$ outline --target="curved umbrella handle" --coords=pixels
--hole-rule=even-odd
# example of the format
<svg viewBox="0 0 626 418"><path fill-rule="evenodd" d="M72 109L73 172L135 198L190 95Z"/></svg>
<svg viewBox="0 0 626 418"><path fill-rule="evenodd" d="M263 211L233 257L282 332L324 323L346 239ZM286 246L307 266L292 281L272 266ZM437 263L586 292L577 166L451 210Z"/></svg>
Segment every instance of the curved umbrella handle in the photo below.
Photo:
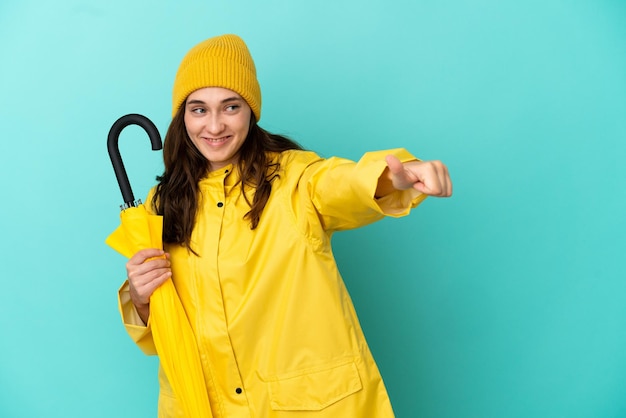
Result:
<svg viewBox="0 0 626 418"><path fill-rule="evenodd" d="M128 114L118 119L112 126L109 133L107 143L108 151L115 173L125 204L123 207L130 207L135 206L135 199L130 184L119 150L118 141L122 130L126 127L133 124L138 125L146 131L152 144L152 150L158 150L162 149L162 141L158 130L152 121L143 115L137 114Z"/></svg>

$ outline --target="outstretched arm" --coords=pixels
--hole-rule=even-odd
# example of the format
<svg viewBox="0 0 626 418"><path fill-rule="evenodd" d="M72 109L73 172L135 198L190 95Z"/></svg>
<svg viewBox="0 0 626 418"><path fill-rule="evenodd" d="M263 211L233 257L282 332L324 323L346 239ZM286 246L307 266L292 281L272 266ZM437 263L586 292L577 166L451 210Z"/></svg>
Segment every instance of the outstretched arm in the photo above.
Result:
<svg viewBox="0 0 626 418"><path fill-rule="evenodd" d="M396 157L392 155L386 156L387 167L379 179L375 196L379 198L383 197L397 190L406 190L412 188L426 195L440 197L449 197L452 193L452 183L446 166L441 161L412 161L403 163Z"/></svg>

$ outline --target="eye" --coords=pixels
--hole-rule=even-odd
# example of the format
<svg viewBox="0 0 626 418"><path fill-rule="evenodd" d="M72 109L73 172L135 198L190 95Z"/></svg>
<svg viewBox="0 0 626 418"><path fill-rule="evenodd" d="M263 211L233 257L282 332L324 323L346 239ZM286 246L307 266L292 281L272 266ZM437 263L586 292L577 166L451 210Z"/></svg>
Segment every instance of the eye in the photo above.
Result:
<svg viewBox="0 0 626 418"><path fill-rule="evenodd" d="M234 104L226 106L226 111L229 112L233 112L240 108L240 105Z"/></svg>
<svg viewBox="0 0 626 418"><path fill-rule="evenodd" d="M191 113L200 114L202 114L206 112L204 108L196 107L198 108L193 108L191 109Z"/></svg>

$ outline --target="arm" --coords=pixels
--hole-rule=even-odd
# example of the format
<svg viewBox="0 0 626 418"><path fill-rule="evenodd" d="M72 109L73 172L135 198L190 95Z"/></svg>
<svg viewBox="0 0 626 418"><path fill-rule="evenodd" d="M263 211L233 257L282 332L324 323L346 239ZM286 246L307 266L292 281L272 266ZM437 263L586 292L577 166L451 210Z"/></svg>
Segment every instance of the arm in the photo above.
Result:
<svg viewBox="0 0 626 418"><path fill-rule="evenodd" d="M129 282L125 281L118 292L118 306L121 316L123 324L128 334L135 344L147 355L156 355L157 351L153 340L150 320L146 323L140 318L136 309L130 298L129 286Z"/></svg>
<svg viewBox="0 0 626 418"><path fill-rule="evenodd" d="M149 300L154 290L170 277L169 255L158 249L145 249L137 252L127 263L128 278L119 290L118 295L118 305L122 320L127 332L131 338L146 355L156 355L157 351L153 340L150 322L150 309Z"/></svg>
<svg viewBox="0 0 626 418"><path fill-rule="evenodd" d="M413 187L399 189L406 186L399 184L394 188L388 165L384 157L392 155L400 166L421 163L417 158L401 148L392 150L368 152L357 162L335 157L309 162L300 179L298 189L302 196L301 201L310 200L324 230L330 232L360 227L378 220L385 216L400 217L409 214L410 210L420 204L428 195ZM423 163L424 168L431 163Z"/></svg>

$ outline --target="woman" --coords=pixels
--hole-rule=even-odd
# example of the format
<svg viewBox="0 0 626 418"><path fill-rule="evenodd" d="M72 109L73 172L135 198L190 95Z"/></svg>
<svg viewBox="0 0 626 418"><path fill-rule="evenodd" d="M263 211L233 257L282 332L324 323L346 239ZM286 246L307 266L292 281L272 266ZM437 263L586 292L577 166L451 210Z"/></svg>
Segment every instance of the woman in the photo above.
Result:
<svg viewBox="0 0 626 418"><path fill-rule="evenodd" d="M164 216L164 250L152 249L138 251L127 263L128 279L119 292L123 320L131 336L147 354L157 354L150 333L150 295L165 281L172 278L194 332L214 417L389 417L394 416L382 379L363 336L354 308L335 264L330 243L333 232L358 227L388 216L404 216L427 196L450 196L452 188L446 167L438 161L421 162L402 149L367 154L357 163L339 158L324 159L301 148L291 140L262 130L257 123L261 116L261 96L254 63L244 42L236 35L223 35L203 41L188 52L178 69L173 90L173 118L165 139L164 153L165 171L148 198L154 212ZM160 372L159 416L178 417L183 415L164 374Z"/></svg>

